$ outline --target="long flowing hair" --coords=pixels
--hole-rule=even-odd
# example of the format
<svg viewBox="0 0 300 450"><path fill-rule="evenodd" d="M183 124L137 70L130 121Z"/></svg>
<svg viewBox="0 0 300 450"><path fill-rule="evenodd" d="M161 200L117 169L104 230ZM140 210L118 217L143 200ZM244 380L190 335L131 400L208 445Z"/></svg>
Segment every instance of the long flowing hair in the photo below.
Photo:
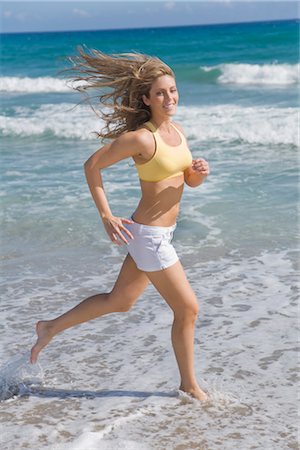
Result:
<svg viewBox="0 0 300 450"><path fill-rule="evenodd" d="M95 112L105 121L105 128L97 133L99 137L113 139L119 136L126 131L133 131L151 118L150 108L142 100L143 95L149 96L149 91L154 80L163 75L169 75L175 78L174 74L170 67L158 58L139 53L125 53L108 55L98 50L91 49L85 52L82 47L78 47L78 55L69 58L72 64L71 68L66 70L72 73L72 87L77 90L86 94L87 98ZM86 92L97 89L98 93L94 96L100 101L101 107L96 111L90 101L92 97Z"/></svg>

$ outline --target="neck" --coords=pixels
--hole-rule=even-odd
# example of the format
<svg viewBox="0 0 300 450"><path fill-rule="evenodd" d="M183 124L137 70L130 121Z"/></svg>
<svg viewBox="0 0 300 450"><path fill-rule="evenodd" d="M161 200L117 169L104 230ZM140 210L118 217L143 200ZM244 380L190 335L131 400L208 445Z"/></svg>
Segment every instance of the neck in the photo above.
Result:
<svg viewBox="0 0 300 450"><path fill-rule="evenodd" d="M171 130L170 129L171 117L163 118L153 117L152 116L150 120L156 128L164 129L167 131Z"/></svg>

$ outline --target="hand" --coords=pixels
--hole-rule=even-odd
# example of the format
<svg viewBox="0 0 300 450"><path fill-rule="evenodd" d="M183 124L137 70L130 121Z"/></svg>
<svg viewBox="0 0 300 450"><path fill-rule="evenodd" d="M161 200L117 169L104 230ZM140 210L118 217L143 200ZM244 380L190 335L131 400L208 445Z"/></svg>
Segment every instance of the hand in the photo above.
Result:
<svg viewBox="0 0 300 450"><path fill-rule="evenodd" d="M194 159L192 162L192 169L193 171L205 176L209 175L209 166L206 160L205 160L201 158L197 158L199 159Z"/></svg>
<svg viewBox="0 0 300 450"><path fill-rule="evenodd" d="M111 216L102 219L106 231L109 237L112 242L119 246L121 246L123 241L126 245L128 242L124 235L123 236L122 231L127 234L130 239L134 239L132 235L126 228L123 224L124 223L132 224L134 222L128 219Z"/></svg>

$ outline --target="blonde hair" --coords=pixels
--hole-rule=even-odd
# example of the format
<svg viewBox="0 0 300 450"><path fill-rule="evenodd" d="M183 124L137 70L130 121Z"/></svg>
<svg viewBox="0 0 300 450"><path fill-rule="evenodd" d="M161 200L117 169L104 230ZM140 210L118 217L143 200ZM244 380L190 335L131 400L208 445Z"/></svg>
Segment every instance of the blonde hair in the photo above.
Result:
<svg viewBox="0 0 300 450"><path fill-rule="evenodd" d="M83 92L94 89L100 89L101 93L95 96L99 98L101 106L107 107L105 113L101 107L100 112L100 117L104 120L106 125L102 131L97 133L99 137L106 138L116 138L126 131L131 131L135 130L151 118L151 112L149 107L144 104L142 97L145 95L149 98L149 92L155 79L163 75L169 75L175 78L174 74L170 67L158 58L139 53L127 53L108 55L100 51L92 49L85 52L82 47L78 48L79 55L69 58L73 65L68 71L72 71L76 75L71 77L75 84L74 89ZM88 94L86 99L90 100L91 98ZM95 112L95 108L91 105Z"/></svg>

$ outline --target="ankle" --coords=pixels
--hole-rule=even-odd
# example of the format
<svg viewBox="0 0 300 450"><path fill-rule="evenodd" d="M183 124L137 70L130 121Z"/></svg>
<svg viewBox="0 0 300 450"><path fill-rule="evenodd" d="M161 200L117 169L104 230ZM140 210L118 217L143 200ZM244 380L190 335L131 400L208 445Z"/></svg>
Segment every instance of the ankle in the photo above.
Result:
<svg viewBox="0 0 300 450"><path fill-rule="evenodd" d="M194 385L191 385L188 387L187 388L181 384L179 389L186 394L187 394L195 399L205 402L209 401L209 397L207 393L206 393L200 388L198 384Z"/></svg>
<svg viewBox="0 0 300 450"><path fill-rule="evenodd" d="M186 382L181 381L179 389L185 391L194 390L199 388L199 386L196 380L191 380L187 381L184 381Z"/></svg>
<svg viewBox="0 0 300 450"><path fill-rule="evenodd" d="M55 328L55 325L54 320L42 320L37 323L37 329L40 330L45 333L45 331L47 335L53 336L58 333L57 332Z"/></svg>

